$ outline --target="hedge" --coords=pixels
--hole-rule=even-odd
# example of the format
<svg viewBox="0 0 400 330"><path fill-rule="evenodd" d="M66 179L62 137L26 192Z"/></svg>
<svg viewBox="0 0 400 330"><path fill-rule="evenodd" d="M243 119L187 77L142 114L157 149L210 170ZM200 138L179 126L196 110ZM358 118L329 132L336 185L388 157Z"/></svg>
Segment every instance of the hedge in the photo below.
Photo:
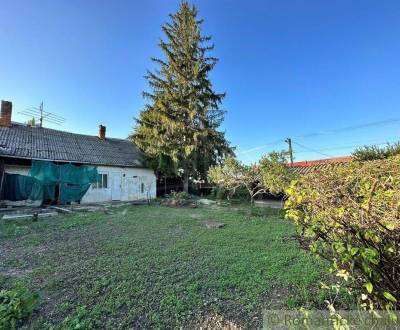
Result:
<svg viewBox="0 0 400 330"><path fill-rule="evenodd" d="M364 162L353 162L346 165L328 168L322 171L315 171L304 176L293 182L287 190L286 216L298 225L301 230L302 236L311 251L329 260L335 273L341 277L348 288L355 288L362 306L368 309L398 310L400 298L400 156L388 159Z"/></svg>

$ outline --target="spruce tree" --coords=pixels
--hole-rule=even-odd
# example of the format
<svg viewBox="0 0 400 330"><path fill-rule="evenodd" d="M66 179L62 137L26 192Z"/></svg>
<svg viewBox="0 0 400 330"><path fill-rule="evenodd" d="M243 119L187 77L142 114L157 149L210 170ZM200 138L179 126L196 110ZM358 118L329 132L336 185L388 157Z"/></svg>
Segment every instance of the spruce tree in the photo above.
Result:
<svg viewBox="0 0 400 330"><path fill-rule="evenodd" d="M166 36L166 40L161 40L159 45L163 52L165 59L152 58L153 62L157 64L158 69L154 72L147 71L146 77L150 88L150 92L143 92L144 97L149 101L136 120L136 126L131 136L132 141L148 155L154 168L162 175L168 175L181 173L184 184L184 191L188 192L189 176L206 178L208 167L217 164L227 155L233 152L225 138L224 132L217 131L223 120L224 112L219 108L225 94L215 92L209 77L210 72L216 64L219 59L207 55L215 47L210 43L211 37L201 35L202 20L197 18L197 9L183 0L177 13L170 15L170 21L161 27Z"/></svg>

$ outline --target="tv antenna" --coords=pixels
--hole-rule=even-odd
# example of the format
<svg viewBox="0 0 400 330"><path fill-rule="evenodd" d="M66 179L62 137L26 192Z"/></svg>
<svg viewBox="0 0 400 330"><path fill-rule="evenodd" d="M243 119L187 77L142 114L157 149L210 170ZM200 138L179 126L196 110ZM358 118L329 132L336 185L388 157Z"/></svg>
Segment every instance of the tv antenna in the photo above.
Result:
<svg viewBox="0 0 400 330"><path fill-rule="evenodd" d="M39 106L40 107L31 107L19 112L20 114L31 117L34 120L39 122L39 127L43 127L43 123L44 121L55 124L61 126L66 120L65 118L60 116L44 110L44 106L42 101Z"/></svg>

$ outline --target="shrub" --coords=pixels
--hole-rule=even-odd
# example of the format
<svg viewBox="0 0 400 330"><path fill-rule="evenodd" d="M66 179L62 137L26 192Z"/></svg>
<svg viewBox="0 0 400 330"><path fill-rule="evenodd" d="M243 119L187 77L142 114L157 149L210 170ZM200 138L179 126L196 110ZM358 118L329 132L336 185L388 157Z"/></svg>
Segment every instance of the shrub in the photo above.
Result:
<svg viewBox="0 0 400 330"><path fill-rule="evenodd" d="M281 151L279 152L271 152L261 158L259 167L261 172L263 185L267 188L267 190L270 194L277 195L282 194L294 179L295 179L296 175L290 168L288 165L289 161L289 153L286 151Z"/></svg>
<svg viewBox="0 0 400 330"><path fill-rule="evenodd" d="M186 192L180 192L172 191L168 196L168 198L174 200L179 201L183 201L191 198L190 197Z"/></svg>
<svg viewBox="0 0 400 330"><path fill-rule="evenodd" d="M342 278L347 288L357 288L362 307L369 308L399 309L400 289L400 156L390 159L365 162L354 162L343 166L331 167L325 170L311 173L298 179L287 189L286 216L295 222L302 230L303 240L311 251L329 260L336 275Z"/></svg>
<svg viewBox="0 0 400 330"><path fill-rule="evenodd" d="M17 284L14 288L7 290L0 290L0 329L15 329L22 319L30 315L38 305L38 295L29 291L29 290L20 284Z"/></svg>
<svg viewBox="0 0 400 330"><path fill-rule="evenodd" d="M186 206L193 207L197 207L197 204L195 200L188 194L184 192L177 192L173 191L168 195L166 196L168 197L161 202L165 205L181 207Z"/></svg>
<svg viewBox="0 0 400 330"><path fill-rule="evenodd" d="M235 199L248 201L250 199L249 196L248 192L245 187L239 187L233 192L222 187L217 186L213 188L209 197L218 200L231 199Z"/></svg>
<svg viewBox="0 0 400 330"><path fill-rule="evenodd" d="M366 146L356 149L354 153L353 154L353 158L354 156L356 160L363 161L382 159L388 158L396 155L400 154L400 143L398 142L393 144L389 144L385 147L380 147L375 145L371 146Z"/></svg>

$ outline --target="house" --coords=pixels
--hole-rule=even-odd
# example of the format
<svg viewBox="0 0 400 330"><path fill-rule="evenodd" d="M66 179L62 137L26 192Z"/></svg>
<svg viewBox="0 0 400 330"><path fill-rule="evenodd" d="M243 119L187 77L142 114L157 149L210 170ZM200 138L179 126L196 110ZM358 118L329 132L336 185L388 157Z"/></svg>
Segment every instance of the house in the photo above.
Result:
<svg viewBox="0 0 400 330"><path fill-rule="evenodd" d="M100 124L98 136L86 135L39 127L35 127L11 121L12 111L12 102L2 101L1 105L0 128L0 192L5 200L5 196L13 196L14 200L25 198L29 199L35 186L43 195L43 189L46 197L41 197L43 203L60 203L60 201L74 201L82 203L93 203L111 201L131 201L152 198L156 196L156 178L154 171L144 166L144 154L129 140L106 137L106 127ZM19 189L23 189L19 195Z"/></svg>
<svg viewBox="0 0 400 330"><path fill-rule="evenodd" d="M346 156L344 157L337 157L317 160L305 161L294 162L293 164L290 164L291 168L292 168L293 172L300 174L306 174L312 171L318 170L322 170L329 167L330 166L335 166L351 162L354 158L350 156Z"/></svg>

